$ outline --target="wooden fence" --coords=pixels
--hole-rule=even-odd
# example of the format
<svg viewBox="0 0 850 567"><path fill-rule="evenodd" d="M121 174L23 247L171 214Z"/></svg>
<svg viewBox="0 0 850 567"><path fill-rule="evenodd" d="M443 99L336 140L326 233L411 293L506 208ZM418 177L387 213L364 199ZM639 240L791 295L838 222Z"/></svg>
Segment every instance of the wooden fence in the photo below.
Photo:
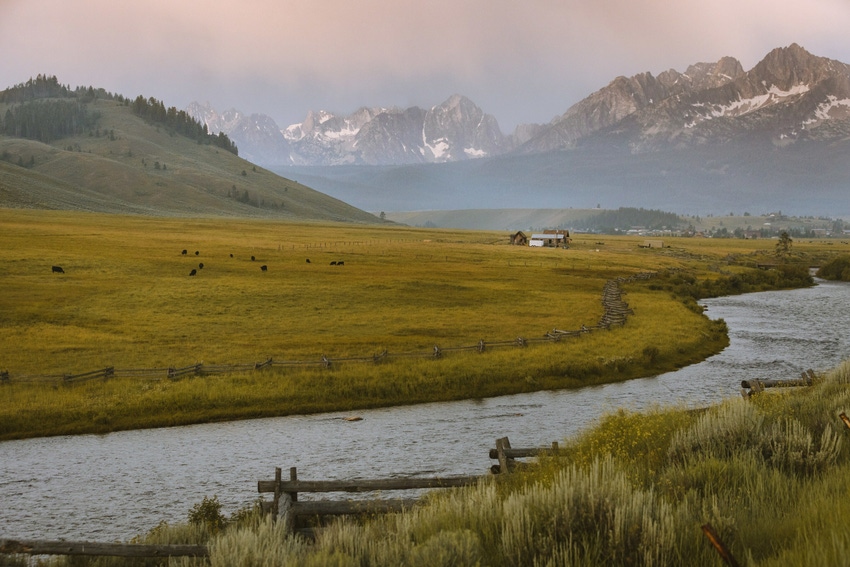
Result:
<svg viewBox="0 0 850 567"><path fill-rule="evenodd" d="M111 556L133 558L158 557L209 557L209 548L204 545L156 545L86 542L29 540L0 539L0 554L25 555Z"/></svg>
<svg viewBox="0 0 850 567"><path fill-rule="evenodd" d="M533 343L546 343L557 342L566 337L572 337L625 324L628 315L633 315L633 311L623 299L622 283L651 279L655 272L643 272L630 276L608 280L604 286L602 295L603 315L597 324L590 326L583 325L577 330L552 329L539 337L517 337L513 339L487 342L482 339L475 344L463 346L445 346L435 345L427 351L390 353L386 350L379 353L366 356L340 357L331 357L324 355L314 360L277 360L269 358L261 362L234 364L206 364L199 362L188 366L163 368L117 369L113 366L82 373L71 373L48 375L28 375L14 376L14 382L58 381L68 383L83 382L94 379L124 378L161 379L165 378L174 380L186 376L200 376L257 370L273 367L303 367L312 366L328 368L340 363L379 363L395 358L427 358L438 359L448 353L465 351L483 353L489 348L526 347ZM0 383L7 383L13 380L8 370L1 370Z"/></svg>
<svg viewBox="0 0 850 567"><path fill-rule="evenodd" d="M817 379L814 370L810 369L801 373L801 378L797 379L778 380L772 379L749 379L741 381L741 394L746 399L769 388L777 388L798 387L811 386Z"/></svg>
<svg viewBox="0 0 850 567"><path fill-rule="evenodd" d="M329 500L299 500L299 494L334 493L361 493L397 491L422 491L428 489L442 489L469 486L501 474L510 474L520 465L516 459L558 452L558 444L554 442L551 448L530 448L512 449L508 437L497 439L495 449L490 449L489 457L499 463L491 466L489 475L434 477L410 477L364 480L335 480L313 481L299 480L297 467L290 468L288 481L282 478L282 470L276 467L274 480L258 481L259 494L273 494L273 499L262 503L264 511L285 522L288 530L310 535L330 517L346 515L363 515L398 512L412 508L422 501L420 497Z"/></svg>

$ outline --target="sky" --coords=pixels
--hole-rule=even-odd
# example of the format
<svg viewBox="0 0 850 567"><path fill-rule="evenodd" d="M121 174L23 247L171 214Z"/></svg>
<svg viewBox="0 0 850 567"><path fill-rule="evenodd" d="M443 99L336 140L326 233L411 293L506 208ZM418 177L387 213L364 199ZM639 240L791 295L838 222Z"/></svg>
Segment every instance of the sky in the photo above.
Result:
<svg viewBox="0 0 850 567"><path fill-rule="evenodd" d="M308 111L324 110L346 116L360 107L432 107L456 94L463 94L498 121L503 133L511 133L518 123L546 123L618 76L675 69L682 72L691 64L733 56L748 70L772 49L796 43L816 55L850 63L850 0L518 0L149 0L130 2L115 0L0 0L0 89L22 83L39 74L55 75L63 85L97 87L132 98L142 94L183 110L194 100L218 109L270 115L281 128L303 121Z"/></svg>

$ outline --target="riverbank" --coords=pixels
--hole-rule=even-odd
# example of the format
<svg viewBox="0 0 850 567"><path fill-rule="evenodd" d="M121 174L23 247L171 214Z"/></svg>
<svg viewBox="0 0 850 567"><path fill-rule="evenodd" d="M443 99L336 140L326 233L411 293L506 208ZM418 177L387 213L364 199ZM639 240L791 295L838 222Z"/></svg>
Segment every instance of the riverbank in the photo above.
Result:
<svg viewBox="0 0 850 567"><path fill-rule="evenodd" d="M0 211L12 229L8 247L0 250L0 265L6 273L1 306L7 321L0 330L0 359L9 378L0 387L0 439L91 433L412 404L581 387L654 375L698 362L726 347L725 325L704 318L695 300L713 295L808 285L799 275L828 248L818 243L798 247L793 267L757 271L754 266L773 255L773 242L676 239L657 250L641 248L639 238L582 236L574 238L569 250L509 246L501 233L336 225L321 226L222 219L178 220ZM624 325L537 344L517 338L543 338L554 329L576 330L594 326L606 316L601 294L607 280L650 271L659 277L623 286L631 314ZM258 362L269 359L333 361L332 365L297 365L167 380L164 368ZM163 368L158 380L104 377L79 384L54 378L104 368ZM65 272L46 275L19 258L59 258ZM387 361L378 356L383 351L416 355ZM477 343L513 345L476 352Z"/></svg>
<svg viewBox="0 0 850 567"><path fill-rule="evenodd" d="M716 565L724 556L727 562L748 561L771 567L844 566L850 531L843 522L834 521L850 508L843 496L850 488L850 449L844 441L847 429L839 415L850 404L850 361L818 376L812 386L759 393L746 400L736 396L697 412L674 408L658 408L648 412L616 411L604 417L596 426L566 440L557 456L542 457L512 475L484 478L475 486L433 494L421 505L401 513L370 516L364 520L343 519L324 527L314 542L288 532L287 523L262 516L255 505L226 516L216 498L205 498L190 509L188 524L161 524L136 541L147 544L191 544L208 546L210 559L185 560L187 564L231 565L235 563L321 565L471 565L562 564L607 565L611 564Z"/></svg>
<svg viewBox="0 0 850 567"><path fill-rule="evenodd" d="M722 350L728 343L725 322L708 320L679 301L658 301L659 292L649 291L645 285L629 288L629 306L636 313L628 318L626 324L549 342L475 352L446 353L438 359L404 359L383 363L338 363L329 368L273 368L223 375L189 376L174 380L107 379L71 385L7 383L0 390L5 402L0 407L0 439L95 433L323 412L352 412L360 409L489 397L545 390L579 388L664 373L697 362Z"/></svg>
<svg viewBox="0 0 850 567"><path fill-rule="evenodd" d="M717 355L674 372L594 387L379 409L239 421L116 433L42 438L0 443L0 471L6 480L0 487L0 522L10 527L7 538L112 541L129 539L165 521L171 526L184 523L189 507L217 494L228 517L257 500L257 480L269 479L274 467L297 467L303 480L484 474L493 462L486 457L496 438L508 436L515 446L545 446L579 434L619 408L642 413L662 406L678 408L705 408L730 398L739 398L741 380L794 378L810 367L820 376L850 354L850 339L842 330L844 309L850 299L850 287L843 283L821 282L807 289L729 296L701 301L709 318L728 322L730 345ZM625 430L622 440L633 440L635 431ZM362 417L361 421L345 421L351 415Z"/></svg>

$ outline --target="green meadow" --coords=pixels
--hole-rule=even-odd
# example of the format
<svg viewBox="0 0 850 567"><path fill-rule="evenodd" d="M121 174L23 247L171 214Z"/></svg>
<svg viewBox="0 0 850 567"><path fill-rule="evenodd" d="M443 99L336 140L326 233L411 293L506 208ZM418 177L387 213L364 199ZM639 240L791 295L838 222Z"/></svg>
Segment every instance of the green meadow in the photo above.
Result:
<svg viewBox="0 0 850 567"><path fill-rule="evenodd" d="M0 388L0 439L152 427L209 421L363 408L581 386L651 375L701 360L726 346L725 323L708 321L694 301L694 297L806 284L774 270L755 270L758 262L775 261L773 241L671 239L663 250L639 248L642 239L576 235L569 250L509 246L507 233L413 228L387 225L305 223L215 218L166 218L0 209L4 245L0 249L0 368L10 376ZM572 330L593 326L603 317L602 292L606 280L654 271L656 279L623 284L624 297L633 311L624 325L551 342L463 351L449 349L525 338L540 339L551 329ZM196 364L252 364L269 359L312 363L167 380L165 368ZM794 262L821 262L836 250L817 242L794 244ZM120 377L67 383L61 377L112 366ZM121 378L121 369L161 369L161 378ZM385 351L392 355L377 363L343 359L370 358ZM446 349L440 359L429 356L435 346ZM333 362L328 369L320 364L323 355ZM62 266L64 273L51 273L52 265Z"/></svg>

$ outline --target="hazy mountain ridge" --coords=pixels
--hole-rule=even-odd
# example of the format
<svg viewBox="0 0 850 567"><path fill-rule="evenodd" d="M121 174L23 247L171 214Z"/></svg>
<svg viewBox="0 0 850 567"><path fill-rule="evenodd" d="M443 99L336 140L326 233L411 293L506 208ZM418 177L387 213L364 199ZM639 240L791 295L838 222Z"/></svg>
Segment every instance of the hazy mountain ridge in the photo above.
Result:
<svg viewBox="0 0 850 567"><path fill-rule="evenodd" d="M670 69L655 76L648 72L617 78L577 103L547 124L522 124L510 136L502 133L496 119L459 94L430 109L362 108L347 117L325 112L309 112L304 122L276 131L270 118L260 115L232 120L233 110L218 116L211 108L202 114L193 104L190 113L205 121L213 133L221 129L235 140L245 155L271 166L390 165L455 162L484 157L496 157L513 153L528 154L574 149L581 145L624 147L636 154L666 148L683 148L748 136L784 146L798 139L839 139L850 132L850 67L844 63L812 55L795 43L787 47L774 49L748 72L733 56L691 65L683 72ZM290 146L282 145L281 135Z"/></svg>
<svg viewBox="0 0 850 567"><path fill-rule="evenodd" d="M715 63L692 64L683 74L670 69L656 76L646 73L629 78L621 77L576 104L550 123L526 129L526 140L516 149L494 157L438 165L401 165L379 168L298 168L297 175L314 187L367 210L406 211L496 208L590 208L645 207L691 214L723 213L733 210L767 211L785 210L804 215L850 216L847 192L850 181L850 66L811 54L797 44L773 50L746 73L737 60L726 56Z"/></svg>
<svg viewBox="0 0 850 567"><path fill-rule="evenodd" d="M235 140L246 157L257 159L259 163L272 166L293 165L384 165L451 162L503 154L515 145L511 137L503 135L495 118L485 113L467 98L460 95L454 95L442 103L426 110L416 106L407 108L362 107L349 116L341 116L325 111L309 111L304 121L281 129L266 115L245 116L235 109L218 114L211 106L192 103L187 110L191 115L204 122L212 132L224 131Z"/></svg>
<svg viewBox="0 0 850 567"><path fill-rule="evenodd" d="M727 143L735 139L784 146L803 140L836 141L846 137L850 123L850 66L840 62L812 55L796 44L773 50L751 70L717 86L669 97L659 104L637 110L588 142L599 144L626 144L633 153L654 151L664 147L685 148L707 143Z"/></svg>

